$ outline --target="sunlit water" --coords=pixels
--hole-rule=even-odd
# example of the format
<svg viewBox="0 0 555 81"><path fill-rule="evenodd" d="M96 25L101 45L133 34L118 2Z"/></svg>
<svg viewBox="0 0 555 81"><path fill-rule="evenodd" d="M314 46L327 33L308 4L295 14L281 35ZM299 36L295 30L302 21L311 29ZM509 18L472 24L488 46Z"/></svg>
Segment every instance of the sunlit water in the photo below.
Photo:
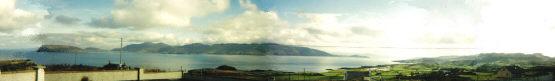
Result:
<svg viewBox="0 0 555 81"><path fill-rule="evenodd" d="M122 56L123 62L131 66L147 68L154 68L166 70L178 70L182 67L183 69L212 68L222 65L228 65L247 70L262 69L266 70L271 69L271 70L294 71L298 72L304 70L308 71L321 72L326 70L324 69L335 69L343 67L355 67L391 63L390 61L367 58L343 57L334 57L312 56L260 56L238 55L210 55L202 54L204 55L194 54L195 55L187 54L163 54L141 53L123 53ZM106 64L110 61L113 63L119 63L119 53L115 52L82 53L77 54L73 53L40 53L29 51L4 51L0 51L0 60L13 59L30 59L39 64L80 64L96 66L101 66Z"/></svg>

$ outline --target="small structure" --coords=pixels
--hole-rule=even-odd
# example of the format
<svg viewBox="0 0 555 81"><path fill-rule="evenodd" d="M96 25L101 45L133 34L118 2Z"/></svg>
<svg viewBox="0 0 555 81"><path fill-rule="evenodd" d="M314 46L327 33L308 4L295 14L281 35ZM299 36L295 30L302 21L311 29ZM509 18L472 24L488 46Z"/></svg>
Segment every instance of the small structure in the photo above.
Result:
<svg viewBox="0 0 555 81"><path fill-rule="evenodd" d="M524 69L520 67L516 66L505 66L503 67L497 72L496 77L499 78L511 78L520 77L524 71L523 71Z"/></svg>
<svg viewBox="0 0 555 81"><path fill-rule="evenodd" d="M347 80L351 81L349 80L361 81L365 80L365 77L370 77L370 72L368 71L345 71L344 81L345 80Z"/></svg>

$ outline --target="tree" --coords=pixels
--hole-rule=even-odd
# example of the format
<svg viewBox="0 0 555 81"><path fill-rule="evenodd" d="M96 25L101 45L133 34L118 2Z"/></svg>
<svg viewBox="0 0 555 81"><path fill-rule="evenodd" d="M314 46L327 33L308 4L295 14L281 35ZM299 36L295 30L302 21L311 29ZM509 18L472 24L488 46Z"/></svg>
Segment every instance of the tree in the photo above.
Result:
<svg viewBox="0 0 555 81"><path fill-rule="evenodd" d="M476 71L481 72L494 72L498 70L499 68L500 70L500 66L492 64L485 64L483 65L482 65L476 68Z"/></svg>

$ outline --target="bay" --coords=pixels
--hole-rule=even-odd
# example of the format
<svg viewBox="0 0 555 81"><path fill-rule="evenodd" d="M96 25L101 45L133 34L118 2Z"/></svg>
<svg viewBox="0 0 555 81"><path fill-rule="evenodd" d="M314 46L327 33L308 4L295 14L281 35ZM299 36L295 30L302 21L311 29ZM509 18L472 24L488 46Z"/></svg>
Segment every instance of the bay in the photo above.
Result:
<svg viewBox="0 0 555 81"><path fill-rule="evenodd" d="M389 64L394 63L387 60L373 59L371 57L367 58L347 57L316 56L263 56L241 55L221 55L199 54L166 54L144 53L134 53L126 52L122 54L122 60L125 64L136 67L140 67L150 69L159 69L171 71L174 71L182 69L186 70L204 68L213 68L222 65L228 65L236 67L240 69L249 70L261 69L262 70L275 70L299 72L303 71L322 72L326 69L335 69L343 67L356 67L373 65L384 64ZM80 53L51 53L27 51L18 50L14 51L10 51L2 50L0 54L0 60L29 59L39 64L47 65L50 64L79 64L97 66L103 66L109 62L114 63L119 63L119 58L120 54L117 52L102 52Z"/></svg>

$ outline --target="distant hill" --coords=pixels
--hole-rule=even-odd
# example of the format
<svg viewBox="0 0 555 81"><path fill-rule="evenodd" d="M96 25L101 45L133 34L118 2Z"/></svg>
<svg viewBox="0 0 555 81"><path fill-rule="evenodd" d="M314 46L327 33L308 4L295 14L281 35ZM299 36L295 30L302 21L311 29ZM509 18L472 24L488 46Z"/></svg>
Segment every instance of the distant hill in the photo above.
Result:
<svg viewBox="0 0 555 81"><path fill-rule="evenodd" d="M84 49L74 46L66 45L42 45L42 46L38 48L36 52L105 52L110 50L108 50L92 47L88 47Z"/></svg>
<svg viewBox="0 0 555 81"><path fill-rule="evenodd" d="M156 43L147 42L140 44L133 44L123 47L124 51L136 52L159 53L185 54L210 54L233 55L281 55L304 56L331 56L331 54L318 50L305 47L290 46L271 43L251 44L237 44L233 43L225 44L212 44L212 45L197 43L180 46L172 46L162 43ZM121 50L116 48L112 50L114 51Z"/></svg>
<svg viewBox="0 0 555 81"><path fill-rule="evenodd" d="M141 44L131 44L123 47L124 51L135 52L140 52L153 53L157 53L162 52L161 50L174 48L172 46L162 43L155 43L149 42L145 42ZM118 51L121 49L117 48L115 49L111 50L113 51Z"/></svg>
<svg viewBox="0 0 555 81"><path fill-rule="evenodd" d="M66 45L42 45L41 48L40 46L36 52L80 52L84 50L78 47Z"/></svg>
<svg viewBox="0 0 555 81"><path fill-rule="evenodd" d="M405 63L412 63L433 64L454 65L466 65L475 66L487 64L494 65L499 65L503 66L510 65L534 66L541 65L548 65L555 64L555 59L547 56L545 56L539 53L530 54L518 53L482 53L477 55L461 56L444 56L432 58L421 58L417 59L401 60L396 61L396 62Z"/></svg>

